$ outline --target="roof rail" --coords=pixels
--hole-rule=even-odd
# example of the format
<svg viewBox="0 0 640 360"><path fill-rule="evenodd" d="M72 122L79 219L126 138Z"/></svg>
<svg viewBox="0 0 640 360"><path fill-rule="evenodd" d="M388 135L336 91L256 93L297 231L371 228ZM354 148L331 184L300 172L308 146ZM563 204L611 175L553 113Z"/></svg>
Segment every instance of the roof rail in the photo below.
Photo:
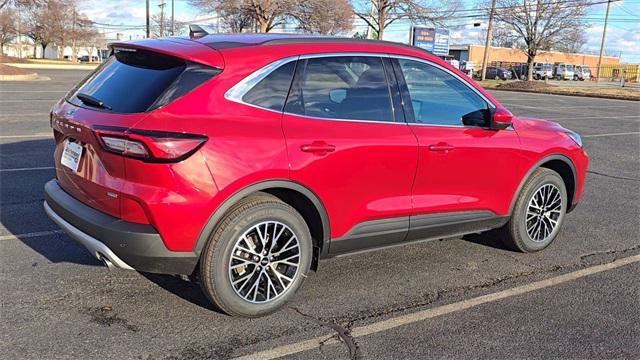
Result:
<svg viewBox="0 0 640 360"><path fill-rule="evenodd" d="M191 39L198 38L208 35L208 32L206 31L198 25L193 24L189 24L189 36Z"/></svg>

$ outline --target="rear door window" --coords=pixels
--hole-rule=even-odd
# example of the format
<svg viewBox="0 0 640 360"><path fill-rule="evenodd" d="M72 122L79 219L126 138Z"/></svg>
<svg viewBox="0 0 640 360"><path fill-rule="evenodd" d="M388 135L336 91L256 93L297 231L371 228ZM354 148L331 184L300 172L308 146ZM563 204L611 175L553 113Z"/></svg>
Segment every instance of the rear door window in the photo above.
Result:
<svg viewBox="0 0 640 360"><path fill-rule="evenodd" d="M202 65L189 62L179 58L145 50L135 49L116 49L111 57L92 74L75 88L67 98L71 102L80 106L94 107L98 110L122 113L138 113L148 111L168 103L183 95L217 74L220 70ZM105 105L96 106L90 102L83 101L83 95L87 95Z"/></svg>
<svg viewBox="0 0 640 360"><path fill-rule="evenodd" d="M352 56L329 57L313 58L299 61L293 86L284 112L318 118L393 122L394 120L388 84L381 57Z"/></svg>

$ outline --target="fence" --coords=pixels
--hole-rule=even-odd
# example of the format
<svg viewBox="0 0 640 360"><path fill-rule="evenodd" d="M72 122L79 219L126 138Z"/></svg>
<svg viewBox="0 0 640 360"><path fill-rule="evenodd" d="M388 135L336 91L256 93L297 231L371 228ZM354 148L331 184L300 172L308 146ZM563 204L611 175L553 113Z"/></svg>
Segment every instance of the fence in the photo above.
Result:
<svg viewBox="0 0 640 360"><path fill-rule="evenodd" d="M623 76L625 82L636 82L640 81L640 64L608 64L604 65L601 65L599 75L601 81L621 81ZM593 74L594 78L598 73L596 69L594 69Z"/></svg>

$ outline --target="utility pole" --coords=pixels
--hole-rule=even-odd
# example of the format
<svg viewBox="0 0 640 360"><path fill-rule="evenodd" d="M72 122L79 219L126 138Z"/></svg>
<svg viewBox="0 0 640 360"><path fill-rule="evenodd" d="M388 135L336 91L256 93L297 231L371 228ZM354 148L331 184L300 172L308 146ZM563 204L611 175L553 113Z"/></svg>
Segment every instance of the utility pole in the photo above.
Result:
<svg viewBox="0 0 640 360"><path fill-rule="evenodd" d="M160 8L160 34L159 32L160 37L163 37L164 35L164 6L166 5L163 0L163 2L157 6L161 7Z"/></svg>
<svg viewBox="0 0 640 360"><path fill-rule="evenodd" d="M73 38L72 39L72 61L77 61L77 46L76 42L77 36L76 28L77 18L77 13L75 7L73 10L73 15L72 34ZM91 62L92 58L91 53L89 55L89 62Z"/></svg>
<svg viewBox="0 0 640 360"><path fill-rule="evenodd" d="M604 49L606 34L608 19L610 9L610 5L612 1L613 0L608 0L607 5L604 25L602 37L600 50L598 62L598 67L596 73L596 83L600 82L599 81L601 70L602 60Z"/></svg>
<svg viewBox="0 0 640 360"><path fill-rule="evenodd" d="M482 65L481 72L481 80L484 81L486 77L486 73L487 65L489 54L489 49L491 45L492 41L492 36L493 18L495 11L496 4L496 0L492 0L492 2L488 26L484 52Z"/></svg>
<svg viewBox="0 0 640 360"><path fill-rule="evenodd" d="M18 49L17 54L19 58L22 58L22 43L21 38L22 40L21 29L21 18L20 7L18 7L17 12L17 31ZM36 57L35 54L36 44L34 40L34 58Z"/></svg>
<svg viewBox="0 0 640 360"><path fill-rule="evenodd" d="M171 36L173 36L175 35L174 18L174 0L171 0Z"/></svg>
<svg viewBox="0 0 640 360"><path fill-rule="evenodd" d="M149 1L151 0L146 0L146 37L149 38L150 38L150 6Z"/></svg>

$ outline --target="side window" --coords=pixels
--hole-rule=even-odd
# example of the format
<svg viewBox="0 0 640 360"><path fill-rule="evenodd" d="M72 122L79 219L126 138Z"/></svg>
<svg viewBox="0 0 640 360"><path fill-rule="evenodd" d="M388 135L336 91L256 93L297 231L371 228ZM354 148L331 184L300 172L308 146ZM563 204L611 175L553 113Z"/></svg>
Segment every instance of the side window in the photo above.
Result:
<svg viewBox="0 0 640 360"><path fill-rule="evenodd" d="M292 89L285 111L289 113L320 118L381 121L394 122L389 90L381 57L338 56L334 57L313 58L300 61Z"/></svg>
<svg viewBox="0 0 640 360"><path fill-rule="evenodd" d="M434 66L422 62L403 59L398 59L399 66L403 74L409 94L415 122L424 124L445 125L488 126L490 116L487 103L463 82L447 72Z"/></svg>
<svg viewBox="0 0 640 360"><path fill-rule="evenodd" d="M277 111L282 111L288 94L296 64L296 61L292 61L279 67L264 78L245 94L242 99L247 103L261 107Z"/></svg>

